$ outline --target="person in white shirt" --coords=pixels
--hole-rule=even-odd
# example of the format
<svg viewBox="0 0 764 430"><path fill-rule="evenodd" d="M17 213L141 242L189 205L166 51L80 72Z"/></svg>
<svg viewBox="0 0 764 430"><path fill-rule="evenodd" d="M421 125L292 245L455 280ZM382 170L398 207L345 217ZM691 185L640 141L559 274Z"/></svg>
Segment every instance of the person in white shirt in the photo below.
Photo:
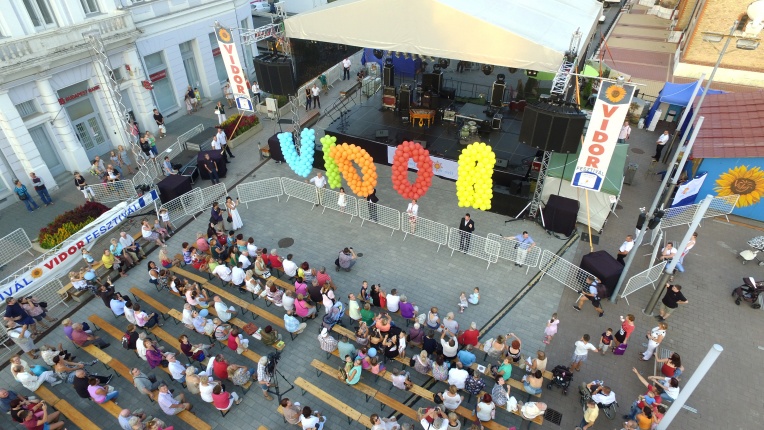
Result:
<svg viewBox="0 0 764 430"><path fill-rule="evenodd" d="M289 253L286 258L282 262L283 268L285 273L290 279L296 277L298 267L297 264L292 261L293 255Z"/></svg>
<svg viewBox="0 0 764 430"><path fill-rule="evenodd" d="M448 384L456 386L459 389L464 389L465 383L469 375L467 370L465 370L460 362L457 362L456 367L449 370L448 375Z"/></svg>
<svg viewBox="0 0 764 430"><path fill-rule="evenodd" d="M620 245L619 251L617 255L617 261L623 265L625 265L625 258L632 249L634 245L633 237L631 235L627 235L625 240L621 246Z"/></svg>
<svg viewBox="0 0 764 430"><path fill-rule="evenodd" d="M168 362L168 369L171 375L175 381L183 383L186 377L185 371L186 367L182 363L178 361L174 353L169 353L164 356Z"/></svg>
<svg viewBox="0 0 764 430"><path fill-rule="evenodd" d="M251 86L251 90L253 94L257 99L257 100L258 105L261 101L261 91L258 82L255 81Z"/></svg>
<svg viewBox="0 0 764 430"><path fill-rule="evenodd" d="M243 267L243 263L239 262L235 268L231 269L231 283L235 286L241 290L244 288L245 281L246 277L246 273Z"/></svg>
<svg viewBox="0 0 764 430"><path fill-rule="evenodd" d="M451 333L447 330L443 330L441 336L440 340L443 351L443 355L448 359L452 359L457 356L458 350L458 343L455 336L457 335ZM447 334L450 338L447 342L445 337ZM458 387L461 389L462 387Z"/></svg>
<svg viewBox="0 0 764 430"><path fill-rule="evenodd" d="M321 108L319 95L320 97L320 90L318 86L314 83L313 87L311 89L312 100L314 107Z"/></svg>
<svg viewBox="0 0 764 430"><path fill-rule="evenodd" d="M145 361L147 361L146 354L147 349L144 343L144 342L146 338L146 333L141 332L143 333L139 333L139 339L136 343L136 352L141 359Z"/></svg>
<svg viewBox="0 0 764 430"><path fill-rule="evenodd" d="M37 390L44 382L48 382L52 386L59 385L62 381L56 377L54 372L49 370L42 372L39 377L30 371L25 371L22 365L14 365L13 370L16 376L16 380L20 383L27 389L33 392Z"/></svg>
<svg viewBox="0 0 764 430"><path fill-rule="evenodd" d="M392 289L390 293L386 295L387 307L388 311L394 313L399 311L400 296L397 293L397 289Z"/></svg>
<svg viewBox="0 0 764 430"><path fill-rule="evenodd" d="M316 176L310 179L308 182L313 183L317 188L319 203L314 205L314 207L321 203L323 200L324 188L326 187L327 181L326 177L324 176L322 172L318 172Z"/></svg>
<svg viewBox="0 0 764 430"><path fill-rule="evenodd" d="M182 393L174 397L166 384L162 383L159 387L159 392L157 402L163 411L164 412L169 415L175 415L185 410L191 411L192 407L191 403L186 403L184 394Z"/></svg>
<svg viewBox="0 0 764 430"><path fill-rule="evenodd" d="M251 262L249 258L249 251L246 251L242 252L238 259L238 262L241 263L241 267L244 271L248 270L252 263Z"/></svg>
<svg viewBox="0 0 764 430"><path fill-rule="evenodd" d="M435 408L429 410L422 418L420 422L423 429L428 430L447 430L449 427L449 421L447 416L444 411L441 410L441 408L436 406ZM433 420L431 424L429 420Z"/></svg>
<svg viewBox="0 0 764 430"><path fill-rule="evenodd" d="M235 99L234 101L234 96L229 82L226 82L223 88L223 91L227 101L230 108L234 107Z"/></svg>
<svg viewBox="0 0 764 430"><path fill-rule="evenodd" d="M407 213L411 231L412 235L415 231L418 214L418 206L417 201L418 200L414 199L408 204L406 212Z"/></svg>
<svg viewBox="0 0 764 430"><path fill-rule="evenodd" d="M348 57L342 60L343 72L343 80L349 80L350 78L350 69L352 64Z"/></svg>
<svg viewBox="0 0 764 430"><path fill-rule="evenodd" d="M213 136L211 144L212 150L220 151L222 148L219 142L218 141L217 136Z"/></svg>
<svg viewBox="0 0 764 430"><path fill-rule="evenodd" d="M228 156L231 158L235 158L231 151L229 146L227 144L227 137L224 130L223 130L222 126L216 126L217 130L218 130L216 134L217 140L223 151L227 152Z"/></svg>
<svg viewBox="0 0 764 430"><path fill-rule="evenodd" d="M591 396L592 400L596 402L601 407L609 405L616 401L616 396L614 392L610 388L606 386L598 386L594 391Z"/></svg>
<svg viewBox="0 0 764 430"><path fill-rule="evenodd" d="M617 143L626 143L624 142L630 138L630 136L631 128L628 122L629 121L625 121L623 127L622 127L618 137Z"/></svg>
<svg viewBox="0 0 764 430"><path fill-rule="evenodd" d="M137 262L140 258L141 259L145 258L145 254L138 244L134 240L130 235L123 231L119 233L120 235L119 243L122 245L124 252L127 252L133 260Z"/></svg>
<svg viewBox="0 0 764 430"><path fill-rule="evenodd" d="M584 334L581 339L575 342L575 346L572 363L571 362L570 368L573 370L580 371L580 368L583 362L587 360L588 351L598 352L598 350L593 344L589 343L590 337L588 334Z"/></svg>
<svg viewBox="0 0 764 430"><path fill-rule="evenodd" d="M326 421L326 417L323 416L317 411L314 413L310 407L306 406L302 409L302 414L300 417L300 422L302 426L303 430L323 430L324 425Z"/></svg>
<svg viewBox="0 0 764 430"><path fill-rule="evenodd" d="M225 264L221 264L216 266L212 273L226 283L230 283L232 280L232 270L228 268Z"/></svg>
<svg viewBox="0 0 764 430"><path fill-rule="evenodd" d="M220 296L215 296L213 300L214 300L214 306L220 320L224 322L227 322L236 316L237 312L234 307L230 307L223 302Z"/></svg>
<svg viewBox="0 0 764 430"><path fill-rule="evenodd" d="M663 247L661 251L661 255L659 258L660 261L673 259L677 252L676 248L674 248L673 243L674 242L668 242L664 248Z"/></svg>
<svg viewBox="0 0 764 430"><path fill-rule="evenodd" d="M655 156L654 154L653 158L655 161L659 161L659 159L664 148L669 139L669 132L667 129L658 139L656 142L656 149Z"/></svg>

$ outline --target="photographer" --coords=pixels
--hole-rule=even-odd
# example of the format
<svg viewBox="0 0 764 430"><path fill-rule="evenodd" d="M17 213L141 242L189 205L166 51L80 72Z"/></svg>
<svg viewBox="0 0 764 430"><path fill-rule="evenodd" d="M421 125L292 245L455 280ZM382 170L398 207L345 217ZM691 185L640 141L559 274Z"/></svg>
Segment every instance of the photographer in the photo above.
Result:
<svg viewBox="0 0 764 430"><path fill-rule="evenodd" d="M352 268L356 263L357 255L352 247L346 247L340 252L338 257L335 261L336 271L343 269L347 272L350 272Z"/></svg>
<svg viewBox="0 0 764 430"><path fill-rule="evenodd" d="M421 418L420 423L423 429L430 430L447 430L449 425L448 417L443 411L440 407L436 407L428 410Z"/></svg>
<svg viewBox="0 0 764 430"><path fill-rule="evenodd" d="M257 372L257 377L258 383L263 392L264 398L269 401L273 399L268 393L268 389L272 383L272 373L278 361L278 356L271 356L270 354L267 356L261 357L258 363Z"/></svg>

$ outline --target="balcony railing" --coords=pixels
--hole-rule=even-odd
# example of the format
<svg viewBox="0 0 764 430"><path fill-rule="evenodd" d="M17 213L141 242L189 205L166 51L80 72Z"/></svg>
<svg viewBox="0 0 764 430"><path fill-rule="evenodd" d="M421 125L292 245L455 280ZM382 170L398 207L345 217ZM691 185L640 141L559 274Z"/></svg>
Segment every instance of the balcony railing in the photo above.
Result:
<svg viewBox="0 0 764 430"><path fill-rule="evenodd" d="M6 73L16 68L32 66L37 62L54 60L59 56L65 56L69 57L88 50L89 46L83 34L99 31L104 42L108 45L118 43L123 39L131 42L137 37L138 32L129 13L121 12L120 15L89 19L84 23L60 28L20 38L14 38L0 41L0 73Z"/></svg>

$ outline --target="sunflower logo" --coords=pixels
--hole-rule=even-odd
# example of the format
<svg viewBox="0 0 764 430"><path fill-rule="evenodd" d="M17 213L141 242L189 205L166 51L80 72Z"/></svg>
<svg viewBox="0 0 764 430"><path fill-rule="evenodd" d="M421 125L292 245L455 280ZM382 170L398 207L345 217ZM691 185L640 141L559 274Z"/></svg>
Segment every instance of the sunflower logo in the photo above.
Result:
<svg viewBox="0 0 764 430"><path fill-rule="evenodd" d="M435 171L439 171L441 170L443 166L442 163L436 161L433 165Z"/></svg>
<svg viewBox="0 0 764 430"><path fill-rule="evenodd" d="M218 30L218 36L219 40L225 43L230 43L232 39L231 35L225 28L221 28L219 29Z"/></svg>
<svg viewBox="0 0 764 430"><path fill-rule="evenodd" d="M41 268L37 267L32 270L31 273L32 278L36 278L34 279L41 277L43 273L43 271Z"/></svg>
<svg viewBox="0 0 764 430"><path fill-rule="evenodd" d="M606 98L612 103L617 103L621 101L626 95L626 90L622 86L616 85L611 85L606 91Z"/></svg>
<svg viewBox="0 0 764 430"><path fill-rule="evenodd" d="M758 167L754 167L750 169L746 166L738 166L720 175L716 182L717 186L713 189L721 196L740 195L736 205L738 207L744 207L754 205L758 203L764 193L764 171Z"/></svg>

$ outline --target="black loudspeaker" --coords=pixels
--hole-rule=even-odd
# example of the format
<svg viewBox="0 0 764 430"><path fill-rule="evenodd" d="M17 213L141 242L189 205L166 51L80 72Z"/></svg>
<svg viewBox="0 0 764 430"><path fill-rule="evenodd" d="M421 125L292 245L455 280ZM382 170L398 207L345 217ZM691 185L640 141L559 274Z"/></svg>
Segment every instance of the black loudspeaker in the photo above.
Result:
<svg viewBox="0 0 764 430"><path fill-rule="evenodd" d="M385 129L380 129L375 131L375 137L380 138L384 137L385 138L389 137L389 130Z"/></svg>
<svg viewBox="0 0 764 430"><path fill-rule="evenodd" d="M394 66L391 64L386 64L383 68L383 86L393 87L395 86L394 81Z"/></svg>
<svg viewBox="0 0 764 430"><path fill-rule="evenodd" d="M492 87L491 96L490 106L493 107L501 108L503 103L503 97L505 89L505 84L497 81L493 83Z"/></svg>
<svg viewBox="0 0 764 430"><path fill-rule="evenodd" d="M545 103L528 104L525 108L519 138L520 143L545 151L564 153L573 153L577 151L586 121L586 115L572 107L552 105Z"/></svg>
<svg viewBox="0 0 764 430"><path fill-rule="evenodd" d="M398 107L401 112L405 112L407 116L410 108L411 92L409 85L403 84L405 85L401 85L398 98L399 103Z"/></svg>
<svg viewBox="0 0 764 430"><path fill-rule="evenodd" d="M431 73L426 73L422 74L422 88L424 91L428 91L436 93L439 93L442 87L442 80L443 74L439 71Z"/></svg>
<svg viewBox="0 0 764 430"><path fill-rule="evenodd" d="M290 58L280 55L264 54L258 56L253 60L259 86L266 92L278 95L294 95L297 88L293 73L292 62Z"/></svg>

